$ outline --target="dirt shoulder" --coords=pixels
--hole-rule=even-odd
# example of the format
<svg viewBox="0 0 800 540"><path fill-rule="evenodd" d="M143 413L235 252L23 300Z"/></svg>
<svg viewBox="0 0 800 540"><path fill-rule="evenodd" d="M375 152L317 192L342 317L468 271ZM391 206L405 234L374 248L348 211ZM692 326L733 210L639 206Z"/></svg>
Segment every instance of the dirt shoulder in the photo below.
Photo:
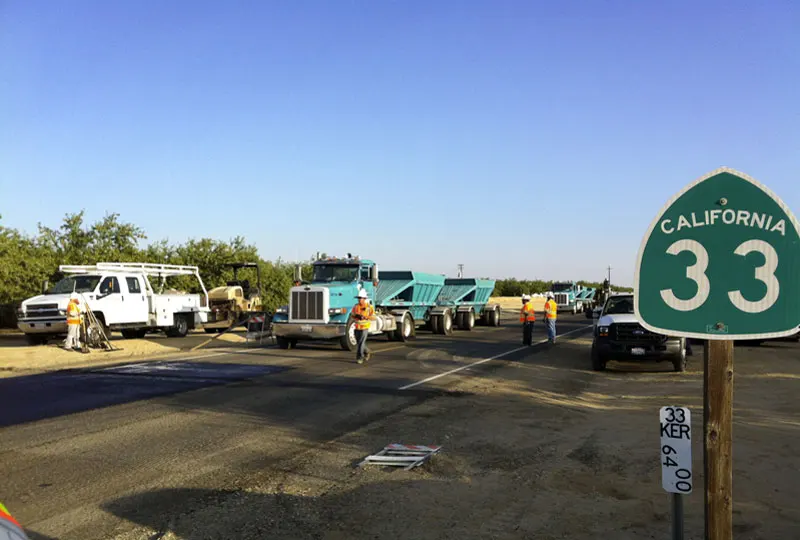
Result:
<svg viewBox="0 0 800 540"><path fill-rule="evenodd" d="M667 366L611 365L612 372L590 372L587 338L532 355L520 362L496 362L492 370L449 389L458 390L399 411L335 440L314 444L291 460L265 467L264 472L223 491L207 491L203 507L180 508L181 489L141 493L122 501L109 502L105 509L138 525L136 530L116 537L125 540L161 533L163 540L198 538L313 538L336 539L369 538L510 538L595 540L600 537L625 539L669 537L669 499L661 488L658 446L658 407L669 404L689 406L693 413L694 493L686 498L686 538L703 538L702 453L702 354L695 354L686 373L670 373ZM737 539L794 538L800 525L799 488L796 457L800 451L800 405L800 348L794 343L756 348L737 348L734 435L734 530ZM414 471L353 466L365 456L364 448L376 450L394 442L409 444L441 444L444 450L430 462ZM138 514L139 502L160 500L163 513L157 516Z"/></svg>
<svg viewBox="0 0 800 540"><path fill-rule="evenodd" d="M101 365L130 359L159 358L189 351L206 342L217 334L207 334L201 331L190 333L183 338L169 338L161 334L154 334L143 339L124 339L118 334L112 334L111 343L120 350L108 351L91 349L87 354L62 349L60 340L46 345L28 346L23 333L8 333L0 334L0 378L16 376L61 369ZM244 332L232 332L217 337L196 351L198 355L215 349L247 346Z"/></svg>

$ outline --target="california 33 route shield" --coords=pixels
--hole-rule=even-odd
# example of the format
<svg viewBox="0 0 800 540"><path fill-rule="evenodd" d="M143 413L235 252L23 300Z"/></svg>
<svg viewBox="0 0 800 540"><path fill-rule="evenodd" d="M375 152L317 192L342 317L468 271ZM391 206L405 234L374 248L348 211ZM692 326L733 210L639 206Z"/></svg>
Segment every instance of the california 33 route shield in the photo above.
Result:
<svg viewBox="0 0 800 540"><path fill-rule="evenodd" d="M794 334L800 325L800 225L787 206L770 190L745 174L726 168L721 168L691 183L670 200L652 223L639 251L634 282L636 316L644 327L654 332L690 338L720 340L777 338Z"/></svg>

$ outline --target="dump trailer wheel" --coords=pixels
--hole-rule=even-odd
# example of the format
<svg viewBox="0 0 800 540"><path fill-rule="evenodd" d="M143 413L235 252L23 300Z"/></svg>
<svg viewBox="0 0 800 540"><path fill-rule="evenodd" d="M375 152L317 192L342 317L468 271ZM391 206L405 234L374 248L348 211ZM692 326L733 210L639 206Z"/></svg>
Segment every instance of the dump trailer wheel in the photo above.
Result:
<svg viewBox="0 0 800 540"><path fill-rule="evenodd" d="M432 332L435 334L440 334L441 320L440 316L436 315L432 315L429 322L431 327Z"/></svg>
<svg viewBox="0 0 800 540"><path fill-rule="evenodd" d="M453 331L453 318L451 313L449 309L441 315L440 328L440 334L443 335L448 336L452 335Z"/></svg>
<svg viewBox="0 0 800 540"><path fill-rule="evenodd" d="M455 326L459 329L463 329L464 321L464 313L456 312L455 317Z"/></svg>
<svg viewBox="0 0 800 540"><path fill-rule="evenodd" d="M468 331L472 331L474 327L476 322L476 318L474 310L470 309L470 311L463 314L462 320L463 324L462 329Z"/></svg>
<svg viewBox="0 0 800 540"><path fill-rule="evenodd" d="M357 349L357 343L355 335L355 319L350 319L347 324L345 333L340 339L340 345L342 349L346 351L353 352Z"/></svg>
<svg viewBox="0 0 800 540"><path fill-rule="evenodd" d="M412 338L414 333L414 322L411 314L407 312L403 314L400 324L394 332L394 340L396 341L405 342Z"/></svg>
<svg viewBox="0 0 800 540"><path fill-rule="evenodd" d="M499 327L500 325L500 317L501 313L499 307L496 307L491 311L490 316L490 326L495 327Z"/></svg>

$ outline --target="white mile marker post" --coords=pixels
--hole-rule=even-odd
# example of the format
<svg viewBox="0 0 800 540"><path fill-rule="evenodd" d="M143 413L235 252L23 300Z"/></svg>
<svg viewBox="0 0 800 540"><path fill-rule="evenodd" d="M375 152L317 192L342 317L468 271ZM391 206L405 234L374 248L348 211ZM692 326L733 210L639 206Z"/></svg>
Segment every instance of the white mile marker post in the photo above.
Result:
<svg viewBox="0 0 800 540"><path fill-rule="evenodd" d="M662 486L664 490L671 494L672 524L672 540L683 540L684 534L683 502L682 495L691 493L693 488L692 471L691 440L691 415L688 408L668 406L660 408L660 440L661 444L660 457L662 469Z"/></svg>

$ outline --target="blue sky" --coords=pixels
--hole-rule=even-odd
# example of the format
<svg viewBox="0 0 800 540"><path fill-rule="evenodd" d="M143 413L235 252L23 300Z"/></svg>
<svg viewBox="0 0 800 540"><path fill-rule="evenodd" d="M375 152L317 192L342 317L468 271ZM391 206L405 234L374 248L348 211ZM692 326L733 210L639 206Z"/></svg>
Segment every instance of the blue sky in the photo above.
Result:
<svg viewBox="0 0 800 540"><path fill-rule="evenodd" d="M694 179L722 165L745 171L777 192L796 213L800 202L800 8L795 1L747 2L484 1L440 2L369 0L67 2L0 1L0 223L34 233L37 222L55 227L65 213L85 209L90 220L112 211L144 228L152 240L244 236L268 259L306 259L312 252L355 253L378 260L382 267L453 273L461 262L467 274L568 279L601 279L610 264L614 281L630 284L640 239L666 199Z"/></svg>

